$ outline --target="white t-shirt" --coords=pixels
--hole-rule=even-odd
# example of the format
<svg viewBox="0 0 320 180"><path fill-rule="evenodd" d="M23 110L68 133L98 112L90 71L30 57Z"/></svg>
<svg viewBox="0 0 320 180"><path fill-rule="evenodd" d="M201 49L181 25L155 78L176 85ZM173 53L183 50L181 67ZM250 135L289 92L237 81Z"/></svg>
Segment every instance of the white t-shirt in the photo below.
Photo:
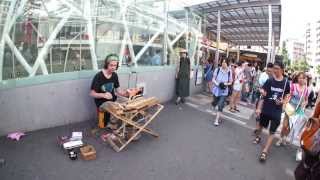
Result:
<svg viewBox="0 0 320 180"><path fill-rule="evenodd" d="M269 75L265 72L264 72L260 74L259 78L258 82L259 80L259 84L261 88L268 79L269 79Z"/></svg>
<svg viewBox="0 0 320 180"><path fill-rule="evenodd" d="M238 66L235 70L235 78L233 88L233 90L237 91L241 91L242 89L242 85L245 77L244 74L243 68L239 67Z"/></svg>

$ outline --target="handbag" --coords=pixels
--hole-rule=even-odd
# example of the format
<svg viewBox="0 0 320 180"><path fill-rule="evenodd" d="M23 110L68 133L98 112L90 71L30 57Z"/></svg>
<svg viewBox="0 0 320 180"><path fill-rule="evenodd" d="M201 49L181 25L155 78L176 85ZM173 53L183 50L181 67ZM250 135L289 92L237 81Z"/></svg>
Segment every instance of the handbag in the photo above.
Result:
<svg viewBox="0 0 320 180"><path fill-rule="evenodd" d="M297 107L295 107L291 104L288 102L286 105L285 103L284 109L285 113L290 117L291 116L296 112L300 105L304 96L305 92L307 88L305 88L304 91L303 91L298 104Z"/></svg>
<svg viewBox="0 0 320 180"><path fill-rule="evenodd" d="M300 142L303 149L307 151L311 154L316 154L320 152L320 127L318 123L314 122L316 120L312 118L310 118L308 123L303 132L301 136L301 140Z"/></svg>
<svg viewBox="0 0 320 180"><path fill-rule="evenodd" d="M288 103L287 103L284 108L285 113L290 117L291 116L295 113L296 109L292 104Z"/></svg>

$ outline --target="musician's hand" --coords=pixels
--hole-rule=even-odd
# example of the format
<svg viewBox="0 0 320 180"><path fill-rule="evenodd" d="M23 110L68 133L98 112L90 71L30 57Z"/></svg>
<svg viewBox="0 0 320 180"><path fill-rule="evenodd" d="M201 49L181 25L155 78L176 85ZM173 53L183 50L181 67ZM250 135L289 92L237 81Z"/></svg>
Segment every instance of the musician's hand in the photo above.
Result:
<svg viewBox="0 0 320 180"><path fill-rule="evenodd" d="M103 98L108 99L109 100L113 98L112 94L108 92L107 92L103 94Z"/></svg>

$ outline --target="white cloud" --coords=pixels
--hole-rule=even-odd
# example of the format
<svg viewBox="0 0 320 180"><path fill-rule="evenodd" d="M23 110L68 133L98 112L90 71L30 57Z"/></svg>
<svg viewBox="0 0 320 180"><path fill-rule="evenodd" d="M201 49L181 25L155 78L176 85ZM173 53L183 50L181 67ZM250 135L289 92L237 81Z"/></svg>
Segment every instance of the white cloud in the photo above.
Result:
<svg viewBox="0 0 320 180"><path fill-rule="evenodd" d="M315 21L320 19L320 10L319 12L320 5L320 1L318 0L283 0L281 1L282 5L282 32L281 34L282 40L289 38L302 38L305 32L306 23Z"/></svg>

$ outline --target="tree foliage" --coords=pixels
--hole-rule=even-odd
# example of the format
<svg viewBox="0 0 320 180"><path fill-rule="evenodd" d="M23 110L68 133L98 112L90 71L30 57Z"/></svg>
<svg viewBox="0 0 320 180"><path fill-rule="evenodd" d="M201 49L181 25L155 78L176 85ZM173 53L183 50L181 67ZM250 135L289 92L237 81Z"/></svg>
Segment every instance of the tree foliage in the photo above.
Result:
<svg viewBox="0 0 320 180"><path fill-rule="evenodd" d="M320 74L320 65L317 65L316 68L316 72L319 76Z"/></svg>
<svg viewBox="0 0 320 180"><path fill-rule="evenodd" d="M298 71L307 72L310 68L310 67L306 60L304 59L300 59L302 60L298 60L293 63L292 63L291 67L294 71Z"/></svg>
<svg viewBox="0 0 320 180"><path fill-rule="evenodd" d="M288 54L288 50L286 48L286 41L283 41L282 48L282 52L281 53L283 57L283 62L286 67L289 67L291 64L291 60L289 58Z"/></svg>

